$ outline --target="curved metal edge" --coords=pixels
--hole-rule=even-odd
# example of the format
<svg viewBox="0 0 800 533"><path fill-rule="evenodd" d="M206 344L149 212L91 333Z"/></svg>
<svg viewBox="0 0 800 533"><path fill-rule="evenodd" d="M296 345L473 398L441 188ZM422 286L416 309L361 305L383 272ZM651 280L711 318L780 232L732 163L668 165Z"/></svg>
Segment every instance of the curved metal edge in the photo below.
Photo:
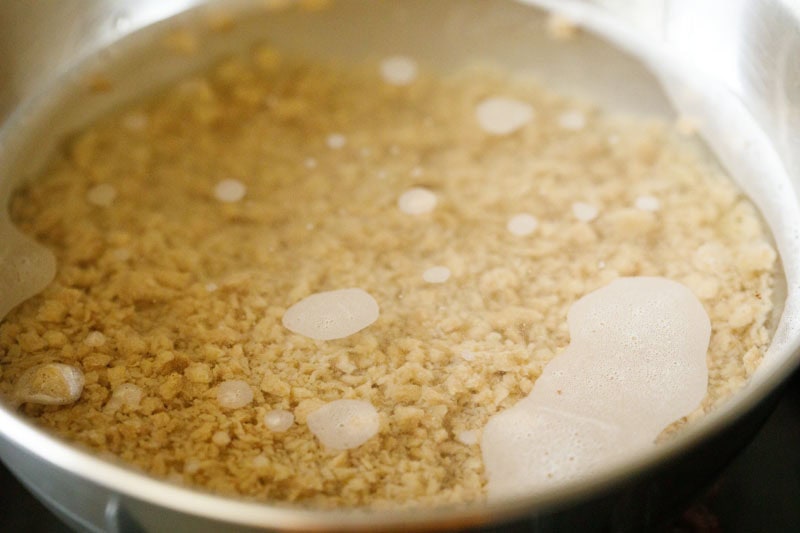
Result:
<svg viewBox="0 0 800 533"><path fill-rule="evenodd" d="M309 530L330 530L332 526L340 530L411 529L417 528L478 526L493 520L509 520L533 512L546 512L611 489L624 481L643 476L699 446L733 424L742 413L753 410L781 385L799 363L796 341L792 346L794 356L789 357L749 393L733 399L726 406L666 444L660 446L653 452L635 458L621 467L590 480L566 484L546 494L514 501L500 502L471 508L451 507L405 511L380 511L357 510L317 511L233 500L171 485L127 468L98 458L50 435L13 413L0 408L0 425L11 442L29 451L53 466L90 480L98 485L130 497L184 513L256 528L269 524L271 528L300 531ZM517 0L549 10L564 11L587 29L627 50L646 51L651 46L613 18L599 13L596 7L573 1ZM657 52L650 52L647 58L633 52L632 56L647 61L668 60Z"/></svg>

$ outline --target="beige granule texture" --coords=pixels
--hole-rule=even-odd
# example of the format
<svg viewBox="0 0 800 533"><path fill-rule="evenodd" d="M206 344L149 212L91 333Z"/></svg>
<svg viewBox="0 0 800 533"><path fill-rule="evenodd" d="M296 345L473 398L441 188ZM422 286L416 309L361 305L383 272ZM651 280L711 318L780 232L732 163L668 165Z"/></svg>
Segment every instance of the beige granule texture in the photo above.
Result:
<svg viewBox="0 0 800 533"><path fill-rule="evenodd" d="M228 60L206 75L184 81L157 98L102 121L74 138L42 179L17 193L11 208L16 224L55 251L59 266L56 280L42 293L15 309L0 326L1 390L7 396L24 370L47 361L76 365L85 373L86 385L79 402L63 407L22 406L23 413L68 439L115 456L154 475L220 493L256 499L301 501L320 506L439 504L483 499L485 481L479 447L458 442L460 432L481 429L489 417L527 395L546 363L568 345L566 310L580 297L620 276L663 276L687 284L702 301L712 321L709 392L696 418L738 389L755 369L767 345L777 258L755 209L694 143L660 121L606 116L588 104L567 100L526 81L512 81L497 72L476 68L443 78L425 74L406 88L383 84L376 65L361 69L290 60L265 47L248 57ZM381 312L377 322L348 338L321 343L292 333L280 324L286 308L314 292L359 286L377 299ZM308 414L325 402L344 398L369 400L381 415L380 433L355 450L336 452L324 449L304 423ZM494 137L479 129L474 107L490 95L516 98L534 105L534 120L510 136ZM217 405L216 388L225 379L245 380L256 394L250 406L230 411ZM399 195L417 185L434 191L439 202L431 214L410 216L396 208ZM127 382L144 391L140 404L103 410L113 391ZM291 410L297 421L286 433L271 433L262 419L272 409ZM247 189L241 202L221 203L213 192L223 179L238 179ZM528 212L540 221L532 235L515 236L505 228L509 217ZM118 194L108 208L88 203L87 192L97 184L111 184ZM574 109L586 114L586 128L570 132L558 126L558 115ZM600 209L596 220L580 223L571 212L574 202L586 202ZM426 284L421 275L434 264L448 267L453 275L444 283ZM639 195L656 196L662 208L650 213L633 207ZM325 140L335 132L347 138L342 149L330 149ZM102 346L89 346L83 341L92 330L106 335Z"/></svg>

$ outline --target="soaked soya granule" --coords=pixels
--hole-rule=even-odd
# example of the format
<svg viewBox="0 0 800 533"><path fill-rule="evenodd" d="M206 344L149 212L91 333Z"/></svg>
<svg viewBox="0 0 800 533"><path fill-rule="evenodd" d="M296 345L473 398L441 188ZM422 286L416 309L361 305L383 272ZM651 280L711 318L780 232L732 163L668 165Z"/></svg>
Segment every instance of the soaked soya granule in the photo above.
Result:
<svg viewBox="0 0 800 533"><path fill-rule="evenodd" d="M756 210L693 140L661 121L605 114L590 103L561 97L529 80L512 80L504 72L476 67L446 77L430 73L422 59L396 54L354 68L286 57L274 48L260 47L251 56L228 59L209 72L183 81L155 98L105 118L72 139L42 177L16 193L10 210L17 226L51 248L59 260L57 277L45 291L14 309L0 325L0 392L40 425L99 453L111 454L155 476L224 494L266 501L285 500L326 507L429 505L483 500L495 482L487 450L493 421L530 405L533 413L549 412L557 431L577 420L620 427L619 443L665 436L706 413L744 384L768 346L777 257ZM555 376L553 369L604 356L576 337L591 327L568 312L599 296L601 309L625 279L663 279L665 289L624 292L655 313L647 320L673 320L648 304L674 294L696 299L711 324L707 353L695 354L683 377L707 370L706 389L678 410L666 412L644 437L627 433L637 415L624 409L610 421L559 394L537 392L593 379L589 374ZM647 400L668 399L667 391L655 386ZM639 369L636 353L628 353L624 364Z"/></svg>

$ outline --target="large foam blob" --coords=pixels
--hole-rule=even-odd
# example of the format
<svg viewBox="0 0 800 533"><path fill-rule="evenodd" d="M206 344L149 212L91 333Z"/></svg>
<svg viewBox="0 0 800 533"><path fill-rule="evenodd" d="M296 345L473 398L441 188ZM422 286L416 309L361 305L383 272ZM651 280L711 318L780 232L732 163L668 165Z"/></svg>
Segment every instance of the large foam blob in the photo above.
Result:
<svg viewBox="0 0 800 533"><path fill-rule="evenodd" d="M332 340L347 337L365 328L377 320L379 313L379 307L374 298L364 290L355 288L337 290L317 293L309 296L293 305L284 314L282 322L285 327L293 332L318 340Z"/></svg>
<svg viewBox="0 0 800 533"><path fill-rule="evenodd" d="M480 102L475 109L475 115L478 123L483 130L491 135L498 136L503 136L511 134L519 130L532 120L534 116L534 111L531 105L525 102L505 97L490 97Z"/></svg>
<svg viewBox="0 0 800 533"><path fill-rule="evenodd" d="M489 498L529 493L589 474L644 446L650 446L661 431L672 422L688 414L697 407L707 391L706 353L710 336L710 319L698 299L684 285L662 278L639 277L620 279L581 298L570 308L567 319L571 337L570 345L547 365L530 394L511 408L492 417L484 429L481 446L488 479Z"/></svg>
<svg viewBox="0 0 800 533"><path fill-rule="evenodd" d="M307 425L310 431L327 447L337 450L343 450L355 448L363 444L377 434L380 426L380 417L374 406L369 402L358 400L341 399L326 404L309 414L307 418Z"/></svg>

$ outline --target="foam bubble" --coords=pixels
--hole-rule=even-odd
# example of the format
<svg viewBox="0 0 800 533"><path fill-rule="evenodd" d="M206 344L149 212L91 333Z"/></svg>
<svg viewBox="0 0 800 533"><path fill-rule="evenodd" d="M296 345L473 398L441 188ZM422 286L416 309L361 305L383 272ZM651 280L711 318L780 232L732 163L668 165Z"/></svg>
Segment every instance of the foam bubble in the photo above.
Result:
<svg viewBox="0 0 800 533"><path fill-rule="evenodd" d="M227 409L237 409L245 406L252 402L254 395L249 385L245 382L241 380L228 380L221 383L217 389L217 399L220 406Z"/></svg>
<svg viewBox="0 0 800 533"><path fill-rule="evenodd" d="M538 220L533 215L523 213L522 214L518 214L509 219L507 223L507 230L514 235L519 236L526 236L532 234L538 226Z"/></svg>
<svg viewBox="0 0 800 533"><path fill-rule="evenodd" d="M582 202L577 202L572 204L572 212L576 219L583 222L589 222L598 217L599 209L594 205Z"/></svg>
<svg viewBox="0 0 800 533"><path fill-rule="evenodd" d="M519 100L501 97L492 97L484 100L477 105L475 112L478 123L484 131L492 135L502 136L510 134L520 129L533 119L534 112L532 106Z"/></svg>
<svg viewBox="0 0 800 533"><path fill-rule="evenodd" d="M643 195L637 197L634 204L635 208L643 211L654 212L659 210L661 206L661 203L659 199L653 196L647 195Z"/></svg>
<svg viewBox="0 0 800 533"><path fill-rule="evenodd" d="M328 403L308 415L307 424L310 431L326 446L330 448L340 450L356 448L377 434L380 421L378 413L372 404L366 401L341 399Z"/></svg>
<svg viewBox="0 0 800 533"><path fill-rule="evenodd" d="M294 423L295 417L291 412L284 410L272 410L264 415L264 422L268 429L274 432L286 432Z"/></svg>
<svg viewBox="0 0 800 533"><path fill-rule="evenodd" d="M401 211L407 214L414 215L419 215L431 212L435 207L437 203L437 197L433 192L425 188L415 187L403 193L398 200L398 206Z"/></svg>
<svg viewBox="0 0 800 533"><path fill-rule="evenodd" d="M137 385L130 383L124 383L114 388L110 398L104 407L104 412L111 413L115 412L123 407L134 408L139 406L144 394L142 389Z"/></svg>
<svg viewBox="0 0 800 533"><path fill-rule="evenodd" d="M33 367L25 371L17 381L14 393L15 398L20 402L47 405L65 405L73 403L78 400L82 392L85 381L84 376L80 369L69 365L58 363L48 363Z"/></svg>
<svg viewBox="0 0 800 533"><path fill-rule="evenodd" d="M224 179L215 186L214 193L217 200L226 203L235 203L241 201L244 197L246 193L246 186L238 180L232 179Z"/></svg>
<svg viewBox="0 0 800 533"><path fill-rule="evenodd" d="M489 501L515 496L524 496L563 482L590 475L616 456L624 443L623 437L618 429L602 422L537 406L522 407L518 405L492 416L483 431L480 445L489 482L487 488Z"/></svg>
<svg viewBox="0 0 800 533"><path fill-rule="evenodd" d="M99 184L90 189L87 193L87 201L92 204L101 207L108 207L112 205L117 195L116 189L111 184Z"/></svg>
<svg viewBox="0 0 800 533"><path fill-rule="evenodd" d="M329 148L336 150L343 148L346 145L347 141L346 137L342 134L338 133L334 133L329 135L326 139L326 143Z"/></svg>
<svg viewBox="0 0 800 533"><path fill-rule="evenodd" d="M529 493L590 474L643 447L651 446L660 432L671 423L694 410L706 394L708 374L705 360L711 331L708 315L699 301L688 288L676 282L662 278L620 278L583 297L571 306L567 317L571 344L547 365L528 396L509 409L492 417L484 428L481 447L489 482L489 498Z"/></svg>
<svg viewBox="0 0 800 533"><path fill-rule="evenodd" d="M331 340L345 338L362 330L377 320L379 313L379 307L374 298L364 290L356 288L350 288L317 293L309 296L291 306L283 316L282 322L285 327L291 331L316 340Z"/></svg>
<svg viewBox="0 0 800 533"><path fill-rule="evenodd" d="M447 281L450 277L451 273L448 267L442 266L434 266L424 271L423 276L423 280L429 283L443 283Z"/></svg>
<svg viewBox="0 0 800 533"><path fill-rule="evenodd" d="M415 60L409 57L401 55L396 55L382 59L380 66L380 71L384 81L390 84L401 86L410 84L416 79L418 71L417 64Z"/></svg>
<svg viewBox="0 0 800 533"><path fill-rule="evenodd" d="M586 124L586 118L583 112L576 110L570 110L560 114L558 118L558 124L563 129L571 131L577 131L583 129Z"/></svg>

